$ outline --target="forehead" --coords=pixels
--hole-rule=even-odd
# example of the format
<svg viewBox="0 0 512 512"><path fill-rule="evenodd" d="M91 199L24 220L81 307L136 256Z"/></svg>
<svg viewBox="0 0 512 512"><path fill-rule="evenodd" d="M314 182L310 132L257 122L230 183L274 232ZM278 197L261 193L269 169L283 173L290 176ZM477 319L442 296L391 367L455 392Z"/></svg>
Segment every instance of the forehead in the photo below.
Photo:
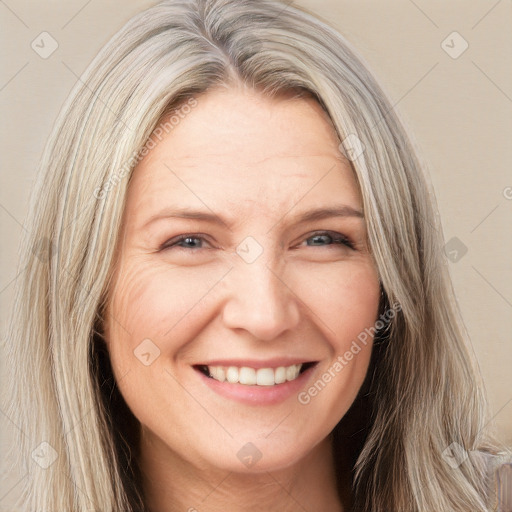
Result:
<svg viewBox="0 0 512 512"><path fill-rule="evenodd" d="M131 216L151 215L157 209L172 206L201 206L213 209L231 209L241 215L251 215L255 213L282 215L282 210L300 202L317 204L337 198L355 208L360 207L359 192L351 167L338 150L339 140L327 116L318 103L311 98L268 98L255 91L235 89L219 89L199 96L195 107L182 117L175 127L162 137L135 169L129 186L127 208Z"/></svg>

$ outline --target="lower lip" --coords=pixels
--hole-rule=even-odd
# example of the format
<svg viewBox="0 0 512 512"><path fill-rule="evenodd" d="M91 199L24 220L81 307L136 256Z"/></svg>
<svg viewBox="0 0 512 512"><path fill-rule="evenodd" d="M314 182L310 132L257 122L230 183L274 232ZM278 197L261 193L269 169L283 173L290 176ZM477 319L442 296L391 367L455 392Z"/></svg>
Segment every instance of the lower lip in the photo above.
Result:
<svg viewBox="0 0 512 512"><path fill-rule="evenodd" d="M218 394L222 396L242 403L256 405L270 405L279 403L284 401L293 395L297 395L304 386L313 373L313 371L317 365L315 365L302 372L295 380L271 386L245 385L237 383L233 384L226 382L221 382L215 379L208 377L198 370L194 370L208 387Z"/></svg>

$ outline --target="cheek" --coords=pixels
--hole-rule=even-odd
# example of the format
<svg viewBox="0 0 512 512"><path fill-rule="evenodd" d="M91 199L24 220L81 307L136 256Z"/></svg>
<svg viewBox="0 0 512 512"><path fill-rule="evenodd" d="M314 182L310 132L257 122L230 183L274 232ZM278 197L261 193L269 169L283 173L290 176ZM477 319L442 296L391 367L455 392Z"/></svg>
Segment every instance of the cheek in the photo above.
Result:
<svg viewBox="0 0 512 512"><path fill-rule="evenodd" d="M309 309L313 311L320 320L316 323L322 327L326 337L336 352L344 352L351 341L366 329L374 325L377 318L380 298L380 289L378 275L373 265L368 261L353 261L318 269L313 268L299 273L305 277L300 278L301 298Z"/></svg>
<svg viewBox="0 0 512 512"><path fill-rule="evenodd" d="M222 269L212 269L205 273L193 268L178 268L152 261L136 259L126 262L119 272L108 313L108 339L113 366L117 366L119 372L127 372L132 365L138 367L139 362L134 357L134 353L142 342L148 343L148 339L156 345L155 354L160 350L172 358L173 352L179 348L179 340L184 339L182 331L186 329L188 339L201 329L200 317L204 316L202 300L226 271Z"/></svg>
<svg viewBox="0 0 512 512"><path fill-rule="evenodd" d="M141 423L145 424L157 418L167 393L179 396L179 386L175 386L173 380L165 371L168 366L169 359L173 359L186 339L181 331L193 332L196 327L189 320L197 315L196 308L200 306L201 299L212 285L208 279L200 280L189 271L182 268L178 269L141 258L127 259L119 270L107 313L107 328L105 333L113 372L121 393L132 411Z"/></svg>
<svg viewBox="0 0 512 512"><path fill-rule="evenodd" d="M378 275L373 265L360 263L352 265L347 264L328 272L308 272L308 279L303 279L303 287L310 290L309 294L302 293L307 299L306 304L318 317L317 325L321 328L329 345L330 357L320 369L315 379L298 397L298 401L309 409L310 413L322 419L328 428L332 428L346 412L354 400L365 378L370 360L374 328L378 314L380 298L380 291Z"/></svg>

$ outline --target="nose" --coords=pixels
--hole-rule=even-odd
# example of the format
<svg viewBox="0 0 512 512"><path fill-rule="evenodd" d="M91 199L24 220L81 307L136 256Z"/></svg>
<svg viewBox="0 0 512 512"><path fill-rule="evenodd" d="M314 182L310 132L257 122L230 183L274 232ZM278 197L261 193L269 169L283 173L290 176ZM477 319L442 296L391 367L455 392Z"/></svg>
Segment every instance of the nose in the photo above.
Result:
<svg viewBox="0 0 512 512"><path fill-rule="evenodd" d="M243 329L251 334L254 338L264 341L270 341L275 339L285 332L296 327L300 319L299 298L293 293L293 283L288 283L263 261L250 264L244 263L233 271L228 286L228 299L225 303L222 313L223 322L225 326L231 329Z"/></svg>

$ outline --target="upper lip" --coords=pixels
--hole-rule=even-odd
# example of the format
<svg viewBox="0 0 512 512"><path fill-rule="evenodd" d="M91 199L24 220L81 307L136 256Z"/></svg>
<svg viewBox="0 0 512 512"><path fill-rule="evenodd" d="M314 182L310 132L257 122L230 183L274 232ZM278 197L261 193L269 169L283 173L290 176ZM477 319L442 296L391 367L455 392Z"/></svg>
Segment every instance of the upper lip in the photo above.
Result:
<svg viewBox="0 0 512 512"><path fill-rule="evenodd" d="M261 368L274 368L291 366L295 364L312 363L318 361L312 358L280 357L265 360L247 359L218 359L206 362L202 362L193 366L203 366L246 367L258 369Z"/></svg>

